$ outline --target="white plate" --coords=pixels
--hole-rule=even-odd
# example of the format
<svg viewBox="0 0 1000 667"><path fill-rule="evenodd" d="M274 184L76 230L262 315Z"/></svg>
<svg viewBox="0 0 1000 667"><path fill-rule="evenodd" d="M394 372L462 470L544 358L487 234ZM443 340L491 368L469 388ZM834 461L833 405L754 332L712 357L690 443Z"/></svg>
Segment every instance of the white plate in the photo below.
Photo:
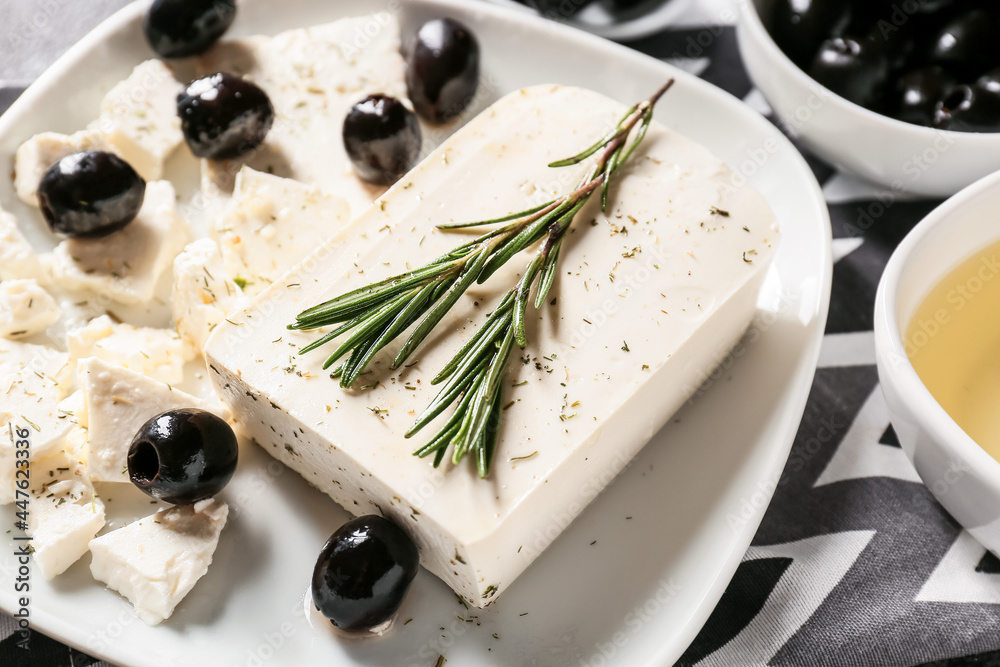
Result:
<svg viewBox="0 0 1000 667"><path fill-rule="evenodd" d="M677 21L687 10L694 0L646 0L628 12L613 13L599 0L591 3L574 15L565 18L548 17L573 27L578 28L602 37L619 41L639 39L663 30ZM520 11L538 15L537 11L516 0L488 0L492 2ZM563 0L564 4L575 0Z"/></svg>
<svg viewBox="0 0 1000 667"><path fill-rule="evenodd" d="M546 82L587 86L627 103L642 99L672 75L679 82L658 107L658 119L710 147L765 195L782 223L784 238L761 298L761 322L737 354L726 360L712 385L663 430L619 477L490 609L467 612L443 583L421 570L400 615L414 620L380 641L339 641L324 627L312 627L300 611L314 561L322 542L347 516L331 502L249 443L243 449L240 470L223 497L236 506L210 571L166 623L153 629L134 619L127 602L90 579L89 555L52 583L32 577L31 620L37 629L115 663L134 666L235 665L433 665L440 652L454 665L665 665L673 662L696 635L719 599L759 524L796 433L813 376L829 303L831 272L829 217L820 190L801 156L768 121L729 95L668 65L576 30L483 3L446 0L393 1L407 35L424 19L448 14L472 26L482 43L487 84L494 98L519 87ZM0 174L10 174L15 146L38 131L75 131L94 117L101 95L149 54L139 28L142 6L124 8L68 52L0 118ZM268 33L376 11L386 6L360 0L282 0L246 0L233 34ZM0 608L15 610L13 549L4 547L0 563ZM38 215L17 204L8 179L0 179L0 201L23 216ZM126 487L110 506L121 514Z"/></svg>

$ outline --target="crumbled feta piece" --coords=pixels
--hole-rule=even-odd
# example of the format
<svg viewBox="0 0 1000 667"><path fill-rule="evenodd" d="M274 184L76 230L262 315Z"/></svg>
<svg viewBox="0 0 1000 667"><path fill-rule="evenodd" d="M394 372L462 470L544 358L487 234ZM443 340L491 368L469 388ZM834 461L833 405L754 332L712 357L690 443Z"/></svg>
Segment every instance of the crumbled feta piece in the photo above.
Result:
<svg viewBox="0 0 1000 667"><path fill-rule="evenodd" d="M133 326L128 324L114 322L105 314L93 320L85 326L67 334L67 345L69 352L69 362L74 369L77 361L86 357L97 357L107 362L117 364L135 372L169 384L176 384L183 381L185 362L194 358L193 352L173 330Z"/></svg>
<svg viewBox="0 0 1000 667"><path fill-rule="evenodd" d="M28 449L31 462L59 453L65 447L65 438L74 426L59 406L71 381L66 370L68 366L66 354L48 347L0 339L0 506L15 501L15 476L19 460L16 454L17 449ZM29 481L33 482L41 478L43 468L36 468L32 462ZM17 447L16 442L27 439L29 447ZM23 429L28 431L26 439L19 431Z"/></svg>
<svg viewBox="0 0 1000 667"><path fill-rule="evenodd" d="M129 482L127 467L127 455L132 439L146 421L165 411L181 408L196 408L211 410L213 406L196 397L118 365L112 364L95 357L80 360L77 367L77 381L85 396L89 443L88 474L93 481L118 482Z"/></svg>
<svg viewBox="0 0 1000 667"><path fill-rule="evenodd" d="M162 61L153 59L143 62L135 68L128 78L116 85L102 101L100 117L89 127L102 133L105 140L147 181L159 180L162 176L165 161L184 140L176 107L177 96L183 89L183 85L177 81L169 68Z"/></svg>
<svg viewBox="0 0 1000 667"><path fill-rule="evenodd" d="M11 339L28 336L41 332L58 320L60 316L60 309L51 295L33 279L17 279L0 282L0 336Z"/></svg>
<svg viewBox="0 0 1000 667"><path fill-rule="evenodd" d="M146 303L154 297L159 280L192 235L188 225L177 212L174 187L164 180L147 183L144 203L137 217L124 228L105 237L65 239L55 248L53 260L54 281L65 289L86 294L95 294L110 301L128 305Z"/></svg>
<svg viewBox="0 0 1000 667"><path fill-rule="evenodd" d="M243 161L253 168L322 187L326 191L347 201L353 217L365 210L386 187L366 183L357 177L344 148L341 133L344 118L351 106L369 94L383 93L405 101L407 95L398 21L388 11L373 15L347 18L332 23L287 31L272 37L255 36L219 42L198 61L199 73L228 72L249 78L267 93L276 111L275 121L263 144ZM232 192L240 161L203 161L203 192L209 201ZM359 34L365 43L358 44Z"/></svg>
<svg viewBox="0 0 1000 667"><path fill-rule="evenodd" d="M57 409L72 383L67 354L46 346L11 341L0 338L0 433L8 433L11 424L16 428L29 428L32 452L39 456L43 455L58 443L71 425Z"/></svg>
<svg viewBox="0 0 1000 667"><path fill-rule="evenodd" d="M149 625L157 625L171 615L175 608L207 571L228 515L228 505L216 499L205 499L193 505L178 506L163 510L92 540L89 547L93 555L91 571L94 577L125 597L131 602L138 617Z"/></svg>
<svg viewBox="0 0 1000 667"><path fill-rule="evenodd" d="M83 392L78 389L58 404L57 409L61 417L65 417L69 422L85 429L87 426L86 400Z"/></svg>
<svg viewBox="0 0 1000 667"><path fill-rule="evenodd" d="M100 150L118 153L107 141L103 134L95 130L90 129L79 131L71 135L52 132L46 132L34 136L19 146L14 156L14 187L17 195L24 203L38 207L37 190L44 173L55 163L66 156L86 150Z"/></svg>
<svg viewBox="0 0 1000 667"><path fill-rule="evenodd" d="M27 533L30 538L35 564L46 579L51 579L62 573L86 553L89 549L89 544L105 524L104 503L94 495L93 487L86 481L77 479L59 481L47 486L44 494L31 500Z"/></svg>
<svg viewBox="0 0 1000 667"><path fill-rule="evenodd" d="M218 218L214 231L218 238L226 268L233 277L245 283L243 290L248 297L256 295L350 222L350 208L343 199L327 194L317 187L260 172L244 167L238 176L233 198L224 214Z"/></svg>
<svg viewBox="0 0 1000 667"><path fill-rule="evenodd" d="M171 301L174 321L178 334L200 354L209 334L224 318L226 314L237 302L239 290L223 264L219 246L212 239L200 239L188 245L175 259L173 273L174 280Z"/></svg>
<svg viewBox="0 0 1000 667"><path fill-rule="evenodd" d="M46 274L38 257L29 243L20 230L15 216L0 209L0 281L31 278L43 283L46 282Z"/></svg>

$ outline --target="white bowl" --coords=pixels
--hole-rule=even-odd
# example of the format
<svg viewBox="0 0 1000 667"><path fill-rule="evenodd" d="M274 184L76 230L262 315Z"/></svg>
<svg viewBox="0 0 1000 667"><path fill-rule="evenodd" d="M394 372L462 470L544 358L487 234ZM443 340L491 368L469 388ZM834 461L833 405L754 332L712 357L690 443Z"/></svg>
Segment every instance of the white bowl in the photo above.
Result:
<svg viewBox="0 0 1000 667"><path fill-rule="evenodd" d="M693 0L661 0L657 2L646 1L640 6L635 7L633 11L614 16L601 2L593 2L578 13L569 17L547 16L545 17L605 38L620 41L640 39L664 30L687 12ZM527 12L538 15L537 11L516 0L488 0L516 11Z"/></svg>
<svg viewBox="0 0 1000 667"><path fill-rule="evenodd" d="M1000 228L996 223L996 213L1000 208L1000 171L972 185L937 208L912 230L892 255L878 287L875 310L875 338L879 376L894 428L901 444L921 478L942 505L981 543L1000 555L1000 463L973 441L934 398L917 374L904 350L905 330L922 301L933 288L964 260L1000 239Z"/></svg>
<svg viewBox="0 0 1000 667"><path fill-rule="evenodd" d="M833 93L813 80L785 55L770 36L760 16L766 16L775 0L740 0L740 17L738 25L738 44L747 70L785 128L807 148L823 159L842 169L853 172L894 192L937 197L949 196L1000 168L1000 133L979 134L942 131L910 124L870 111Z"/></svg>

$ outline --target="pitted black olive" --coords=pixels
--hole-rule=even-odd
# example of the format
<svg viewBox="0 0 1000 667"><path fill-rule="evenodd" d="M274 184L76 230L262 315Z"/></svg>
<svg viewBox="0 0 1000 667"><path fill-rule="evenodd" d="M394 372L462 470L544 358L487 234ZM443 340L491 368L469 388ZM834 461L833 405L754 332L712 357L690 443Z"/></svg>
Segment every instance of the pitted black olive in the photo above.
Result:
<svg viewBox="0 0 1000 667"><path fill-rule="evenodd" d="M214 496L226 486L235 472L238 460L238 443L232 428L221 418L204 410L191 408L167 411L148 420L134 437L129 447L127 462L129 477L135 486L155 499L174 504L189 504Z"/></svg>

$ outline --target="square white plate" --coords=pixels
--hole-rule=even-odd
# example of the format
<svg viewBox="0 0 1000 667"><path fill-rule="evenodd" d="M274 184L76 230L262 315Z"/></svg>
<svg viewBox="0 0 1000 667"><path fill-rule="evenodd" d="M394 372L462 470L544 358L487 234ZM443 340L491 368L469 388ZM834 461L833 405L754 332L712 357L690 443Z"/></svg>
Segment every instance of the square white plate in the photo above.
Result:
<svg viewBox="0 0 1000 667"><path fill-rule="evenodd" d="M264 34L380 11L398 13L405 39L425 19L448 14L470 25L482 44L486 103L522 86L551 82L589 87L626 103L642 100L672 75L679 82L657 107L658 120L706 145L736 169L736 186L747 180L767 197L783 228L783 240L759 303L758 322L697 398L661 431L621 475L545 552L494 605L484 610L465 610L447 586L421 570L399 616L413 620L382 640L336 640L325 627L312 627L302 611L311 570L322 543L348 516L328 499L251 444L243 447L239 473L222 496L234 507L211 569L166 623L152 629L135 619L127 602L91 579L88 555L52 583L33 575L30 608L34 627L83 650L122 665L147 666L312 665L431 666L442 653L451 665L668 665L678 658L710 614L743 556L768 503L796 433L814 373L830 296L831 264L829 217L820 189L802 157L771 123L733 97L666 64L584 33L531 16L487 4L442 0L372 2L361 0L245 0L231 35ZM150 53L140 29L143 1L116 14L63 56L0 119L0 174L10 174L15 147L37 132L78 130L94 117L102 95ZM12 532L0 558L0 608L10 613L16 608ZM37 213L18 204L8 178L0 179L0 201L28 223L37 219L36 242L50 242ZM180 189L191 196L190 174ZM581 499L590 500L594 492L581 488ZM10 507L0 515L13 523ZM539 534L539 548L551 540Z"/></svg>

